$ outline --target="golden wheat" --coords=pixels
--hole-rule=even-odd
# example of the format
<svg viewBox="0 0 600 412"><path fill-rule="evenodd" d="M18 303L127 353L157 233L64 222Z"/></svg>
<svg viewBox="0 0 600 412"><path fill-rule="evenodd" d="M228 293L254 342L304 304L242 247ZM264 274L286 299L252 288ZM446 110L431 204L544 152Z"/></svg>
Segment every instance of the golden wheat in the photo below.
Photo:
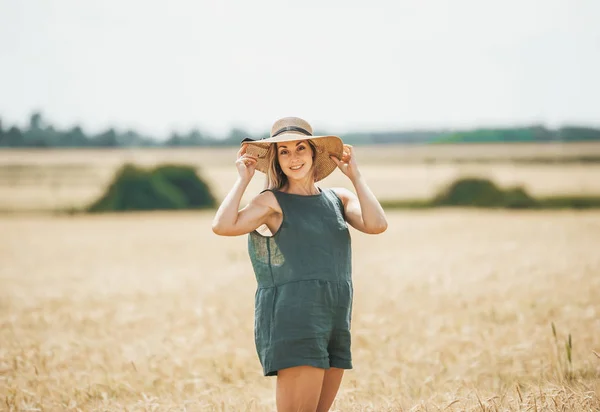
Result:
<svg viewBox="0 0 600 412"><path fill-rule="evenodd" d="M253 342L253 303L255 282L246 253L246 237L221 238L210 232L211 212L183 212L64 217L36 216L0 217L0 410L274 411L274 378L262 377ZM390 229L380 237L353 233L355 297L353 320L353 349L355 369L346 373L333 411L511 410L600 410L600 361L593 352L600 352L600 212L524 212L448 210L389 213ZM572 362L568 362L564 347L570 333L572 337Z"/></svg>

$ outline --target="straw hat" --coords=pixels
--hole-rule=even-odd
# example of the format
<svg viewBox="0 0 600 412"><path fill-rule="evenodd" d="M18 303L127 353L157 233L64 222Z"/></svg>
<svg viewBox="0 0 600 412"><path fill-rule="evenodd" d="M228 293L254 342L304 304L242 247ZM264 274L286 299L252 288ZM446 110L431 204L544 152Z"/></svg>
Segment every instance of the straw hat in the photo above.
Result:
<svg viewBox="0 0 600 412"><path fill-rule="evenodd" d="M312 136L313 130L308 122L300 118L294 117L286 117L276 121L273 125L271 129L270 137L259 140L254 140L247 138L242 141L242 144L248 143L247 153L256 156L258 160L255 169L265 173L269 167L267 153L270 145L282 142L286 142L304 140L311 140L316 147L316 151L313 166L315 169L315 181L319 181L323 179L333 172L338 165L328 156L333 155L340 159L343 154L343 141L337 136L330 135L322 136Z"/></svg>

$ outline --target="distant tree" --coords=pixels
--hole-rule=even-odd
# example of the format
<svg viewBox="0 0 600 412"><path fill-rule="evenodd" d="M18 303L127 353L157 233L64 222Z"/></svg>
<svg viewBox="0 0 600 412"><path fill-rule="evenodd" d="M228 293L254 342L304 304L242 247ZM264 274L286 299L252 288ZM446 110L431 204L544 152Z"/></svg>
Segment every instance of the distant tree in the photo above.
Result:
<svg viewBox="0 0 600 412"><path fill-rule="evenodd" d="M238 128L232 128L227 137L228 140L235 140L240 141L247 137L251 136L251 134L242 129Z"/></svg>
<svg viewBox="0 0 600 412"><path fill-rule="evenodd" d="M235 146L239 145L241 141L245 138L255 138L251 134L244 130L239 128L232 128L228 134L225 139L216 140L218 139L213 140L213 145L228 145Z"/></svg>
<svg viewBox="0 0 600 412"><path fill-rule="evenodd" d="M553 140L554 136L552 132L544 127L543 125L534 125L529 128L533 140L538 141L549 141Z"/></svg>
<svg viewBox="0 0 600 412"><path fill-rule="evenodd" d="M97 147L114 147L118 146L118 141L117 134L115 130L111 128L105 132L93 137L90 142L92 146Z"/></svg>
<svg viewBox="0 0 600 412"><path fill-rule="evenodd" d="M182 136L180 136L175 132L173 132L170 136L165 142L166 147L167 146L183 146L184 144L184 140Z"/></svg>
<svg viewBox="0 0 600 412"><path fill-rule="evenodd" d="M175 132L173 132L169 138L165 143L165 145L170 146L202 146L210 144L210 140L204 137L202 133L197 129L193 129L186 135L181 135Z"/></svg>
<svg viewBox="0 0 600 412"><path fill-rule="evenodd" d="M147 146L151 144L151 142L146 140L143 136L140 135L136 132L132 130L128 130L128 131L122 134L118 138L120 146L128 147L139 146Z"/></svg>
<svg viewBox="0 0 600 412"><path fill-rule="evenodd" d="M54 137L54 129L48 130L48 131L43 129L43 121L42 116L40 112L34 112L30 117L29 124L29 128L23 132L24 140L24 145L32 147L42 147L53 146L52 137Z"/></svg>
<svg viewBox="0 0 600 412"><path fill-rule="evenodd" d="M564 141L579 141L600 140L600 130L592 128L584 127L570 126L566 126L558 129L558 136L559 140Z"/></svg>
<svg viewBox="0 0 600 412"><path fill-rule="evenodd" d="M23 147L25 144L23 134L16 126L12 126L7 132L2 135L2 141L0 141L0 146L7 147Z"/></svg>
<svg viewBox="0 0 600 412"><path fill-rule="evenodd" d="M58 131L52 126L48 124L43 130L30 132L31 134L28 142L31 146L44 147L54 147L59 145L62 137L62 132Z"/></svg>
<svg viewBox="0 0 600 412"><path fill-rule="evenodd" d="M42 114L39 112L34 112L30 117L29 126L31 131L32 130L41 130L43 126L42 125L43 120L42 119Z"/></svg>
<svg viewBox="0 0 600 412"><path fill-rule="evenodd" d="M196 146L200 146L206 144L206 140L202 133L197 129L192 129L187 136L187 141L188 141L190 145Z"/></svg>
<svg viewBox="0 0 600 412"><path fill-rule="evenodd" d="M79 126L66 130L57 130L45 120L41 112L35 111L30 115L27 128L21 131L16 127L10 127L0 121L0 147L133 147L156 146L177 147L192 146L238 146L244 138L258 139L268 137L268 132L254 137L245 130L235 126L223 137L216 138L202 132L197 127L187 132L173 132L165 141L141 135L132 130L120 133L111 128L97 135L86 135ZM379 131L348 133L343 135L344 141L351 144L413 144L505 142L586 141L600 141L600 128L567 125L557 130L546 129L543 125L536 124L531 126L464 130L445 130ZM329 134L328 131L319 130L314 133L320 135Z"/></svg>
<svg viewBox="0 0 600 412"><path fill-rule="evenodd" d="M240 129L236 127L234 127L234 128L230 130L228 135L227 136L226 140L240 142L245 138L248 137L252 137L252 135L243 129Z"/></svg>
<svg viewBox="0 0 600 412"><path fill-rule="evenodd" d="M75 126L70 130L66 132L61 134L59 146L70 147L84 147L88 145L88 139L80 126Z"/></svg>

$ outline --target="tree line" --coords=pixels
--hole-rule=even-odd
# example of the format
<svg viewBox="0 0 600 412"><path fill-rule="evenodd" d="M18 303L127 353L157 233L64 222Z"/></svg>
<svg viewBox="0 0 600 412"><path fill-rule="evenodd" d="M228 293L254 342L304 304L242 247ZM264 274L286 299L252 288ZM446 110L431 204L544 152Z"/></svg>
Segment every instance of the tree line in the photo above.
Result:
<svg viewBox="0 0 600 412"><path fill-rule="evenodd" d="M215 137L194 129L184 133L173 133L164 140L142 135L132 130L120 132L112 128L97 134L87 134L81 127L76 126L66 130L59 130L46 122L41 113L35 112L30 116L28 127L22 130L14 125L8 128L4 127L0 118L0 148L19 147L44 148L67 148L138 147L183 147L206 146L238 146L242 139L249 137L255 139L268 138L268 134L255 136L239 128L234 128L225 136ZM345 142L358 145L365 144L419 143L420 144L502 142L555 142L600 141L600 129L591 127L577 126L566 126L556 129L550 129L540 125L534 125L526 127L478 129L466 131L446 130L393 131L349 133L342 136ZM317 130L315 134L329 134L326 132Z"/></svg>

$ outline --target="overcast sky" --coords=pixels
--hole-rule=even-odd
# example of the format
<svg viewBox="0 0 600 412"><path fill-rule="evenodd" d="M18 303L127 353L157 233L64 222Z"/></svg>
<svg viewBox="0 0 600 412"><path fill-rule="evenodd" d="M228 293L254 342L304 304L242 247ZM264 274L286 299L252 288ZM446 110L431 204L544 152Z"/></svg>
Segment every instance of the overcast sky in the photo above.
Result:
<svg viewBox="0 0 600 412"><path fill-rule="evenodd" d="M172 130L186 131L193 127L219 136L234 126L265 133L276 118L292 115L306 118L318 130L339 133L355 130L367 130L489 126L542 123L553 128L569 122L600 126L600 0L507 0L497 1L467 0L305 0L290 2L280 0L190 1L109 0L97 1L65 0L0 0L0 116L4 125L25 124L32 111L41 109L45 118L61 129L80 123L86 131L96 132L113 125L121 130L131 128L164 139Z"/></svg>

